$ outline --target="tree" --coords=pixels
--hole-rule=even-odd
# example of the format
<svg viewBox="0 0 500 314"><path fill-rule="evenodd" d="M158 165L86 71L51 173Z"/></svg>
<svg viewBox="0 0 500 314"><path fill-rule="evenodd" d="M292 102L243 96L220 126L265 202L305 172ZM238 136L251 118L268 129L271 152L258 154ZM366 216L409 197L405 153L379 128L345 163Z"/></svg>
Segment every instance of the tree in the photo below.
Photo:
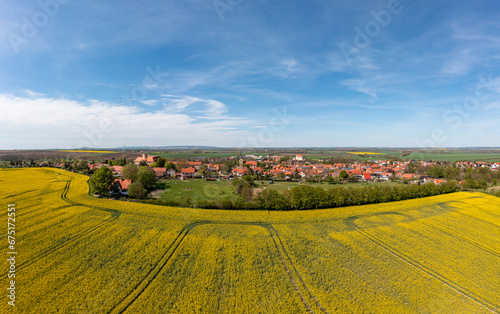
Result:
<svg viewBox="0 0 500 314"><path fill-rule="evenodd" d="M246 201L248 202L252 200L253 194L253 189L252 185L248 182L245 182L243 186L239 195Z"/></svg>
<svg viewBox="0 0 500 314"><path fill-rule="evenodd" d="M208 178L210 176L210 172L208 170L206 165L205 165L202 167L197 171L198 175L202 176L206 178Z"/></svg>
<svg viewBox="0 0 500 314"><path fill-rule="evenodd" d="M350 175L347 180L350 182L358 182L359 180L359 178L355 175Z"/></svg>
<svg viewBox="0 0 500 314"><path fill-rule="evenodd" d="M122 173L122 178L128 180L136 181L137 180L138 168L133 164L128 164L123 168Z"/></svg>
<svg viewBox="0 0 500 314"><path fill-rule="evenodd" d="M177 170L176 169L176 167L174 163L170 162L166 163L164 167L168 170L171 169Z"/></svg>
<svg viewBox="0 0 500 314"><path fill-rule="evenodd" d="M115 166L125 166L127 163L126 156L123 156L125 157L119 159L114 162Z"/></svg>
<svg viewBox="0 0 500 314"><path fill-rule="evenodd" d="M346 179L350 176L349 175L346 170L342 170L339 175L340 178L342 179Z"/></svg>
<svg viewBox="0 0 500 314"><path fill-rule="evenodd" d="M252 199L253 193L253 187L251 182L241 179L237 179L239 180L234 180L232 184L235 188L235 190L236 194L243 198L245 201L249 201Z"/></svg>
<svg viewBox="0 0 500 314"><path fill-rule="evenodd" d="M109 193L109 189L113 182L114 181L113 174L109 168L107 167L102 167L98 169L97 169L90 180L92 185L94 188L95 193L102 195L108 195Z"/></svg>
<svg viewBox="0 0 500 314"><path fill-rule="evenodd" d="M270 210L286 210L290 209L290 203L287 198L280 194L274 189L267 189L260 192L256 198L256 202L260 208Z"/></svg>
<svg viewBox="0 0 500 314"><path fill-rule="evenodd" d="M128 196L131 198L135 198L140 199L145 197L146 195L146 191L142 183L138 181L131 183L128 188Z"/></svg>
<svg viewBox="0 0 500 314"><path fill-rule="evenodd" d="M449 166L447 166L444 170L444 177L449 181L454 180L458 180L460 175L461 169L457 167Z"/></svg>
<svg viewBox="0 0 500 314"><path fill-rule="evenodd" d="M137 175L137 180L142 183L142 184L147 191L152 191L155 187L157 181L157 177L154 171L150 168L146 166L140 166Z"/></svg>
<svg viewBox="0 0 500 314"><path fill-rule="evenodd" d="M406 168L405 173L415 173L415 167L414 162L413 164L412 162L408 164Z"/></svg>
<svg viewBox="0 0 500 314"><path fill-rule="evenodd" d="M80 160L82 161L78 162L77 169L83 171L87 170L88 172L89 167L87 162L84 160Z"/></svg>
<svg viewBox="0 0 500 314"><path fill-rule="evenodd" d="M158 159L157 157L156 163L155 161L154 167L165 167L166 162L166 158L159 157Z"/></svg>
<svg viewBox="0 0 500 314"><path fill-rule="evenodd" d="M429 175L435 178L440 178L444 177L445 173L445 169L444 167L439 165L436 165L428 169L428 175Z"/></svg>

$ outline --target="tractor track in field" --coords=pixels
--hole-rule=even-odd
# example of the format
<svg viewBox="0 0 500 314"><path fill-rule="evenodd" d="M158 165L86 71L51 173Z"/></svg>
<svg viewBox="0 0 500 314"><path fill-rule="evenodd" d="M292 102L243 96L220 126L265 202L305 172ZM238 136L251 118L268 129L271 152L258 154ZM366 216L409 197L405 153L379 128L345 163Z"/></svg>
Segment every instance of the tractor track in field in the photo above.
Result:
<svg viewBox="0 0 500 314"><path fill-rule="evenodd" d="M69 190L70 186L71 183L74 178L75 177L70 177L70 180L68 180L65 187L62 192L61 197L63 200L74 206L76 206L85 207L102 211L105 211L112 214L112 216L118 218L121 214L120 210L111 209L103 207L93 205L85 204L73 201L67 198L67 194Z"/></svg>
<svg viewBox="0 0 500 314"><path fill-rule="evenodd" d="M500 258L500 253L497 252L474 241L462 236L454 234L440 227L434 225L430 223L422 222L424 221L418 221L423 224L425 224L424 225L444 233L449 236L468 243L491 254L495 256Z"/></svg>
<svg viewBox="0 0 500 314"><path fill-rule="evenodd" d="M312 313L314 313L304 298L300 290L297 286L289 269L286 264L280 249L280 246L283 251L287 259L292 267L294 272L311 299L321 312L328 313L320 304L305 283L293 262L284 246L283 242L277 231L274 227L270 226L267 228L279 254L282 262L290 279L296 290L299 295L309 311ZM276 237L279 241L279 245L274 237Z"/></svg>
<svg viewBox="0 0 500 314"><path fill-rule="evenodd" d="M64 215L68 213L59 213L47 219L30 225L28 224L23 224L23 229L30 229L41 224L46 223L51 220L55 219ZM27 215L29 216L23 215L19 215L15 217L17 218L15 219L22 220L26 220L26 218L30 218L34 215ZM55 209L61 209L65 207L69 207L72 205L68 205L66 206L62 206ZM3 235L0 238L7 238L7 234Z"/></svg>
<svg viewBox="0 0 500 314"><path fill-rule="evenodd" d="M500 228L500 225L490 221L480 218L476 216L474 216L470 214L462 212L458 212L458 213L469 217L474 219L488 224L496 228Z"/></svg>
<svg viewBox="0 0 500 314"><path fill-rule="evenodd" d="M199 250L193 256L189 256L186 263L183 263L182 272L180 276L180 279L176 280L171 291L166 299L168 301L164 302L169 306L171 305L173 306L177 301L184 288L186 285L186 281L191 274L193 273L193 269L189 265L194 262L195 258L192 258L199 254L200 248L196 248ZM177 261L179 255L172 259L172 264Z"/></svg>
<svg viewBox="0 0 500 314"><path fill-rule="evenodd" d="M122 313L128 309L142 294L151 283L158 275L162 271L190 230L189 225L182 228L182 229L174 240L160 258L153 266L147 274L134 286L132 290L108 311L108 313Z"/></svg>
<svg viewBox="0 0 500 314"><path fill-rule="evenodd" d="M160 258L153 266L147 274L134 286L132 290L110 309L107 313L124 313L144 292L157 277L166 267L168 263L188 234L196 227L204 225L221 225L225 224L238 225L248 225L261 227L267 230L278 252L280 259L293 286L305 307L310 313L314 313L305 298L294 278L295 275L304 288L307 292L309 297L319 309L322 313L328 313L320 304L311 292L297 270L284 246L282 241L277 232L270 224L257 222L235 221L231 222L219 221L208 221L205 220L193 222L183 227L174 240ZM292 270L286 263L287 259L292 266Z"/></svg>
<svg viewBox="0 0 500 314"><path fill-rule="evenodd" d="M494 313L498 313L499 307L490 303L478 295L441 275L417 261L407 256L389 245L357 227L353 221L361 216L354 216L345 220L345 222L350 228L377 245L378 246L392 255L409 265L439 281L451 289L464 296L474 301Z"/></svg>
<svg viewBox="0 0 500 314"><path fill-rule="evenodd" d="M457 208L458 209L452 212L462 215L464 215L468 217L482 222L490 225L496 228L500 228L500 225L490 221L484 219L473 215L466 212L465 213L463 209ZM443 209L448 210L449 210L445 203L438 203L436 205ZM459 201L453 201L449 204L456 203L468 205L467 203ZM481 211L484 215L484 211L481 209L478 210ZM491 214L491 212L489 212L485 214Z"/></svg>
<svg viewBox="0 0 500 314"><path fill-rule="evenodd" d="M111 217L92 226L87 229L80 232L68 238L61 243L54 246L42 252L35 257L24 262L18 264L17 269L20 271L25 268L35 263L53 253L82 238L99 229L117 219L118 219L121 214L121 212L117 210L113 210L102 207L84 204L73 201L67 198L67 194L70 188L70 185L74 177L70 177L65 186L61 195L61 199L73 206L87 207L88 208L104 211L111 213Z"/></svg>
<svg viewBox="0 0 500 314"><path fill-rule="evenodd" d="M28 191L19 192L18 194L14 195L9 195L2 198L0 199L6 199L20 196L21 195L28 194L28 193L36 191L37 190L26 190ZM25 197L27 198L17 199L16 200L16 201L23 200L23 199L27 199L30 197Z"/></svg>
<svg viewBox="0 0 500 314"><path fill-rule="evenodd" d="M18 271L22 271L25 268L35 263L53 253L80 239L95 231L99 229L103 226L116 219L117 218L110 218L95 225L90 228L71 237L65 240L61 243L54 246L44 251L33 258L21 263L17 267Z"/></svg>

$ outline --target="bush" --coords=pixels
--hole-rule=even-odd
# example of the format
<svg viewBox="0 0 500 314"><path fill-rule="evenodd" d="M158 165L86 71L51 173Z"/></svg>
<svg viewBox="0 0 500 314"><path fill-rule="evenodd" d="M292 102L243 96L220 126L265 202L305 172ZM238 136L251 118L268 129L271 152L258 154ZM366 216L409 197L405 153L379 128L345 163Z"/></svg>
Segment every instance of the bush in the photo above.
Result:
<svg viewBox="0 0 500 314"><path fill-rule="evenodd" d="M142 183L137 181L131 183L128 188L128 196L131 198L135 198L140 199L144 198L147 194L147 193Z"/></svg>

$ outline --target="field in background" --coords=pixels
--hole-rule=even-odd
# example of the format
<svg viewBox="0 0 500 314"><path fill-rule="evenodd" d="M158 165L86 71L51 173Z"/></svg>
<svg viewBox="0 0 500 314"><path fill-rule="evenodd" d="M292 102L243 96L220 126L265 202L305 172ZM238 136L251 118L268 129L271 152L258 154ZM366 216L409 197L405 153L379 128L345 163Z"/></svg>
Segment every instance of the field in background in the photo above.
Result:
<svg viewBox="0 0 500 314"><path fill-rule="evenodd" d="M214 158L226 158L241 155L269 156L283 156L292 158L299 154L311 161L321 160L348 161L370 161L391 159L450 161L477 161L500 162L500 149L494 148L476 148L448 149L444 148L426 149L398 148L245 148L241 149L235 148L205 148L175 148L153 149L127 148L113 149L102 149L46 150L6 150L0 151L0 161L9 161L18 159L25 160L47 160L61 158L68 158L93 160L125 158L132 160L144 153L165 157L173 161L178 160Z"/></svg>
<svg viewBox="0 0 500 314"><path fill-rule="evenodd" d="M87 177L60 170L31 168L0 170L0 198L5 209L8 204L16 204L16 242L18 254L16 258L17 311L21 313L86 312L118 313L159 312L185 313L200 312L333 313L337 312L406 313L491 313L500 311L500 278L497 273L500 262L500 199L485 194L464 192L393 203L319 210L285 212L204 210L189 208L176 208L99 199L88 195ZM7 259L2 259L0 266L4 270L3 283L7 288ZM5 298L0 307L0 312L8 312Z"/></svg>
<svg viewBox="0 0 500 314"><path fill-rule="evenodd" d="M496 162L500 162L500 152L496 153L473 152L455 151L444 151L440 153L432 152L421 151L417 152L414 152L406 157L406 158L418 160L448 161L454 162L461 161L475 161Z"/></svg>
<svg viewBox="0 0 500 314"><path fill-rule="evenodd" d="M56 150L56 151L72 153L83 153L100 154L110 154L119 153L116 151L106 151L88 150Z"/></svg>

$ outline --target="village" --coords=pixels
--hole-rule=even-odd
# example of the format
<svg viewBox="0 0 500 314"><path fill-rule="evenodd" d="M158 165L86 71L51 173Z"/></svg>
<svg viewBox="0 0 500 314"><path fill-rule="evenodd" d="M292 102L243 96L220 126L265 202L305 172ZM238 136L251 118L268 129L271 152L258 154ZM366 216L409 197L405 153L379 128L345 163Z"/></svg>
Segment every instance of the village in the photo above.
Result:
<svg viewBox="0 0 500 314"><path fill-rule="evenodd" d="M437 185L450 180L455 180L460 184L466 184L468 169L489 169L493 173L497 173L500 168L500 163L474 162L462 162L450 163L431 161L419 161L375 160L368 162L359 161L350 163L328 163L323 160L309 160L300 154L293 156L258 156L250 155L230 157L217 162L213 160L193 161L167 161L159 156L152 156L144 153L132 161L137 166L147 166L151 168L159 179L185 180L189 179L222 180L232 180L246 176L251 176L257 180L342 183L347 181L352 183L359 182L366 183L391 181L409 184L421 184L432 183ZM127 195L127 189L132 180L121 179L124 166L112 165L97 162L88 164L90 172L105 166L111 170L116 178L114 182L114 191L118 191L123 195ZM59 163L56 167L63 167ZM446 173L445 169L452 170ZM495 186L497 181L493 178Z"/></svg>

